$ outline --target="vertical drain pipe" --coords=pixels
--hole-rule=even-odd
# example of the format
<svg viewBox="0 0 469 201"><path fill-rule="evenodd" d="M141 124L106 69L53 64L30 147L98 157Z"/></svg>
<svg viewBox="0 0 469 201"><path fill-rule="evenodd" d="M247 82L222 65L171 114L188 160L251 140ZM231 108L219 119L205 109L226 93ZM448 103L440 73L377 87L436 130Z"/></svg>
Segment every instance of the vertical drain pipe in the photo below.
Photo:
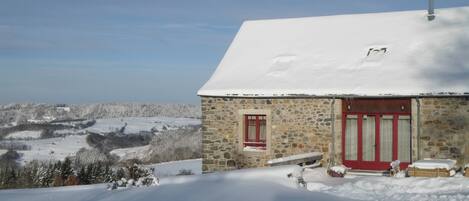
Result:
<svg viewBox="0 0 469 201"><path fill-rule="evenodd" d="M334 111L335 105L335 97L332 97L331 110L331 124L332 130L331 128L332 136L332 145L331 152L330 163L333 167L335 164L335 109Z"/></svg>
<svg viewBox="0 0 469 201"><path fill-rule="evenodd" d="M420 155L421 150L419 149L421 149L420 142L420 120L421 122L420 117L420 100L418 96L416 97L417 107L417 160L420 160L421 158L421 153Z"/></svg>

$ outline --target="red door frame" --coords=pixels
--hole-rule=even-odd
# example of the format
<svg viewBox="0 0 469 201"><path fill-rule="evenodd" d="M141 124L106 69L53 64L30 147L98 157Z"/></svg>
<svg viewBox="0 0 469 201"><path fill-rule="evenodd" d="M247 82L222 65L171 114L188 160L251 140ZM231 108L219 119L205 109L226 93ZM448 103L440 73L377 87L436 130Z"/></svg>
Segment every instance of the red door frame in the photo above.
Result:
<svg viewBox="0 0 469 201"><path fill-rule="evenodd" d="M363 112L351 110L348 102L344 101L343 100L342 128L342 159L344 165L353 169L376 170L385 170L389 168L391 161L381 162L380 159L380 121L381 115L393 115L393 132L392 159L393 161L398 159L398 116L411 116L410 107L410 100L404 100L400 99L394 100L384 100L380 99L376 100L364 99L361 104L374 103L378 102L396 104L404 103L408 101L409 102L404 104L409 108L399 111L395 109L381 109L385 107L378 107L376 112L367 111ZM363 123L363 115L375 116L375 161L363 161ZM358 140L357 149L357 160L345 160L345 144L346 122L347 115L357 115L357 142ZM411 163L407 162L401 162L400 167L401 169L405 169ZM412 146L411 137L409 138L411 146ZM412 162L412 156L410 151L410 158Z"/></svg>

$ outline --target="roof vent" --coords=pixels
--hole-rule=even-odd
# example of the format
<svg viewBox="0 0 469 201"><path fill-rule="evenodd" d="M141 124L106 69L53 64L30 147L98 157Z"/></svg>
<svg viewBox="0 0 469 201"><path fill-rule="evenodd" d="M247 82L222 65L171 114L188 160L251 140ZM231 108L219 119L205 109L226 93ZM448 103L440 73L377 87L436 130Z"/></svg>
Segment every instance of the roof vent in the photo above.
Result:
<svg viewBox="0 0 469 201"><path fill-rule="evenodd" d="M385 47L375 47L373 48L369 48L368 52L367 53L367 57L372 56L379 55L383 55L387 52L387 48Z"/></svg>
<svg viewBox="0 0 469 201"><path fill-rule="evenodd" d="M370 47L368 50L366 55L361 62L360 67L373 67L378 66L380 65L382 60L385 58L386 54L388 54L389 49L386 47L380 46L376 46L378 47Z"/></svg>
<svg viewBox="0 0 469 201"><path fill-rule="evenodd" d="M434 0L428 0L428 11L427 18L430 22L431 21L435 19L434 6Z"/></svg>

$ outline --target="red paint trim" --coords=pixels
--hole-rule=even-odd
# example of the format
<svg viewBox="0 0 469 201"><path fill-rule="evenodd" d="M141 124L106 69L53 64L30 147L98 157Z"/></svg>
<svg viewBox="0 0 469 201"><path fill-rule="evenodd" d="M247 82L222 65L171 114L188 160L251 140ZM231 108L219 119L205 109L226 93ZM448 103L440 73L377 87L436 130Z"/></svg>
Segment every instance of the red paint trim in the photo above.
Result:
<svg viewBox="0 0 469 201"><path fill-rule="evenodd" d="M247 146L261 147L265 147L266 145L266 143L260 142L244 142L244 145Z"/></svg>
<svg viewBox="0 0 469 201"><path fill-rule="evenodd" d="M375 118L375 161L378 162L380 161L380 115L376 115Z"/></svg>
<svg viewBox="0 0 469 201"><path fill-rule="evenodd" d="M345 111L342 115L342 161L345 161L345 142L346 136L345 138L346 130L346 114Z"/></svg>
<svg viewBox="0 0 469 201"><path fill-rule="evenodd" d="M347 115L397 115L395 114L400 115L411 115L410 113L400 112L392 113L386 112L382 113L376 112L346 112Z"/></svg>
<svg viewBox="0 0 469 201"><path fill-rule="evenodd" d="M392 155L393 161L398 159L398 115L394 115L393 118L393 144L392 148L393 156Z"/></svg>
<svg viewBox="0 0 469 201"><path fill-rule="evenodd" d="M243 116L245 117L245 127L244 138L244 142L247 142L248 140L248 132L249 124L248 115Z"/></svg>
<svg viewBox="0 0 469 201"><path fill-rule="evenodd" d="M357 153L357 160L359 161L363 161L363 134L362 136L363 128L363 115L359 115L358 118L357 124L358 130L358 137L357 142L358 140Z"/></svg>
<svg viewBox="0 0 469 201"><path fill-rule="evenodd" d="M354 169L375 170L385 170L389 169L390 165L390 162L384 162L366 161L344 161L343 165L344 165L348 167L352 167ZM402 163L401 161L400 166L401 169L406 169L410 163Z"/></svg>
<svg viewBox="0 0 469 201"><path fill-rule="evenodd" d="M261 119L266 122L265 115L245 114L247 115L244 115L245 120L244 137L244 143L243 141L244 146L251 146L258 147L261 149L265 149L266 145L266 141L260 139L260 121L261 121L260 117L264 117ZM249 139L249 130L250 118L252 118L255 117L255 119L250 119L255 121L255 127L256 127L255 139Z"/></svg>
<svg viewBox="0 0 469 201"><path fill-rule="evenodd" d="M259 116L256 116L256 137L255 141L258 142L260 141L260 125Z"/></svg>

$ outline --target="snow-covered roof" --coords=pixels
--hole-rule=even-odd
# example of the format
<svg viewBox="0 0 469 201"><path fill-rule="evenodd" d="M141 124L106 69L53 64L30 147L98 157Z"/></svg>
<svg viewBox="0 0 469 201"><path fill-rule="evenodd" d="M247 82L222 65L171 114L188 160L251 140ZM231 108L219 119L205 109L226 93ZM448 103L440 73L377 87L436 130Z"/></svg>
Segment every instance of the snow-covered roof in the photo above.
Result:
<svg viewBox="0 0 469 201"><path fill-rule="evenodd" d="M459 8L438 9L434 21L427 20L427 10L363 14L250 21L244 22L218 67L210 79L197 93L201 96L332 96L356 95L369 96L381 96L394 95L403 96L426 95L469 95L469 7L457 7Z"/></svg>

